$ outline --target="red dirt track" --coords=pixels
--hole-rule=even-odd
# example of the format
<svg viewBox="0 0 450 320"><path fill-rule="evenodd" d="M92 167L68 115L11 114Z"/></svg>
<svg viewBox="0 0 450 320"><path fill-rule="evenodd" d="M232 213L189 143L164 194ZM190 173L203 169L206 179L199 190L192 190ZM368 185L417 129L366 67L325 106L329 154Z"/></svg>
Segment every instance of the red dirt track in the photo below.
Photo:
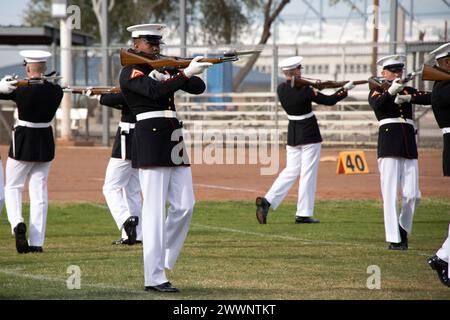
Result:
<svg viewBox="0 0 450 320"><path fill-rule="evenodd" d="M110 148L102 147L69 147L57 146L55 159L52 164L49 180L49 200L55 202L104 202L102 188L105 171L110 155ZM264 195L278 175L260 176L260 165L239 164L229 165L192 165L194 188L197 201L208 200L253 200L258 195ZM337 162L326 159L336 158L340 150L322 148L321 158L325 160L320 162L317 192L317 199L339 198L352 199L381 199L376 156L376 150L365 151L370 174L346 175L336 175ZM442 177L442 150L419 150L420 189L423 197L450 197L450 178ZM279 172L285 167L285 154L284 147L280 147L280 157ZM0 146L3 164L5 167L7 156L7 146ZM288 193L291 200L296 200L298 183ZM24 192L24 200L28 201L28 194Z"/></svg>

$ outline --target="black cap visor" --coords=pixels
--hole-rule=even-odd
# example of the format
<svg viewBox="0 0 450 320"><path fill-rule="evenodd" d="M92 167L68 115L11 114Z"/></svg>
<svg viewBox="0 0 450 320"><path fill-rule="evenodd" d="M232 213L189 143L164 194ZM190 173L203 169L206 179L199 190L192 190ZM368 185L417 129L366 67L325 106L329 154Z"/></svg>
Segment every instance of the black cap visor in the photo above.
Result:
<svg viewBox="0 0 450 320"><path fill-rule="evenodd" d="M384 67L383 70L387 70L394 73L398 73L403 71L404 69L404 64L402 63L398 64L394 64L390 65Z"/></svg>
<svg viewBox="0 0 450 320"><path fill-rule="evenodd" d="M147 42L154 45L164 44L164 42L162 40L162 36L150 35L142 35L137 38L143 39Z"/></svg>

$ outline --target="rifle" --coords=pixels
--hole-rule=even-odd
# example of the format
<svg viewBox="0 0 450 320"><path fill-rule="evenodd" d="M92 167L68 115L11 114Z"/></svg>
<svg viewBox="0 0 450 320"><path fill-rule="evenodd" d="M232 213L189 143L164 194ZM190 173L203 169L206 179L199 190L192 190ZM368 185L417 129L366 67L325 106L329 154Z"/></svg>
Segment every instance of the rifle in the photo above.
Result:
<svg viewBox="0 0 450 320"><path fill-rule="evenodd" d="M112 86L114 87L89 87L73 86L63 87L63 92L70 92L74 94L81 94L90 96L91 95L97 95L115 93L119 93L121 92L120 87Z"/></svg>
<svg viewBox="0 0 450 320"><path fill-rule="evenodd" d="M437 66L433 66L425 64L424 63L422 70L422 80L427 81L437 81L450 80L450 72Z"/></svg>
<svg viewBox="0 0 450 320"><path fill-rule="evenodd" d="M347 83L350 81L330 81L328 80L324 81L316 79L302 78L304 77L300 78L293 77L291 80L291 87L302 87L308 85L309 85L319 90L325 89L338 88L342 87ZM359 85L368 83L368 80L358 80L352 82L356 85Z"/></svg>
<svg viewBox="0 0 450 320"><path fill-rule="evenodd" d="M139 64L147 64L155 69L168 68L166 67L179 69L186 68L190 63L193 58L186 58L165 56L157 54L151 55L136 51L132 49L121 49L120 54L121 66ZM260 53L260 49L255 51L240 51L242 52L233 51L225 52L222 57L210 58L203 58L198 61L200 62L208 62L214 64L229 62L238 61L240 55L246 55Z"/></svg>
<svg viewBox="0 0 450 320"><path fill-rule="evenodd" d="M23 79L17 79L17 76L16 76L12 79L17 80L16 87L23 87L35 84L43 84L45 81L52 82L54 83L62 78L62 76L43 76L39 78Z"/></svg>
<svg viewBox="0 0 450 320"><path fill-rule="evenodd" d="M392 83L392 81L382 77L373 76L368 79L369 85L370 90L377 88L382 88L383 90L387 90L390 86ZM422 70L418 70L420 71L414 71L410 73L407 74L400 82L404 84L405 84L413 79L413 78L422 74Z"/></svg>

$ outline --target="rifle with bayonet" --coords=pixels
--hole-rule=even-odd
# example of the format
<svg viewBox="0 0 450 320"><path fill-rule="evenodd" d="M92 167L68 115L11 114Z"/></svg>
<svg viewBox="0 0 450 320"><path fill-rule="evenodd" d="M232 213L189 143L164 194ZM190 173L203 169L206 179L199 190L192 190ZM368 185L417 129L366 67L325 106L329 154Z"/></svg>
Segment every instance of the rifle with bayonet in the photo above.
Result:
<svg viewBox="0 0 450 320"><path fill-rule="evenodd" d="M347 83L350 81L331 81L327 80L323 81L318 79L313 79L302 77L301 78L297 77L293 77L292 79L291 77L291 87L296 87L311 86L319 90L325 89L340 88L342 87ZM368 83L368 80L355 80L357 81L353 81L354 85L360 85Z"/></svg>
<svg viewBox="0 0 450 320"><path fill-rule="evenodd" d="M120 58L122 66L138 64L148 64L153 68L159 70L163 68L169 68L182 69L187 67L193 58L186 58L166 56L158 54L147 54L130 49L120 49ZM222 57L208 58L203 58L198 61L200 62L208 62L214 64L237 61L239 60L239 56L259 53L261 51L257 50L255 51L240 51L242 52L233 51L225 52Z"/></svg>
<svg viewBox="0 0 450 320"><path fill-rule="evenodd" d="M119 93L121 92L120 87L112 86L114 87L91 87L73 86L63 87L63 92L70 92L74 94L81 94L89 96L92 95L98 95L114 93Z"/></svg>
<svg viewBox="0 0 450 320"><path fill-rule="evenodd" d="M393 81L389 80L385 79L387 78L374 76L375 77L370 77L368 80L370 89L381 88L384 90L386 90L391 86L392 82ZM415 77L421 75L423 71L422 70L418 70L407 74L400 82L401 83L405 84L410 81Z"/></svg>

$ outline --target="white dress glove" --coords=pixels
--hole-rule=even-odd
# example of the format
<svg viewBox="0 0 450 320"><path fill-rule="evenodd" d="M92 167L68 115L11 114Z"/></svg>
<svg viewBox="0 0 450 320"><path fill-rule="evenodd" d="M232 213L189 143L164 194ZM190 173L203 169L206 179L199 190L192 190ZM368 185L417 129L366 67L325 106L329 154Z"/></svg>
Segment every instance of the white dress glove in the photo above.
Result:
<svg viewBox="0 0 450 320"><path fill-rule="evenodd" d="M203 72L212 65L212 63L204 62L197 62L201 59L205 57L200 56L196 56L198 57L193 58L188 67L183 70L185 76L189 78L195 75L200 74Z"/></svg>
<svg viewBox="0 0 450 320"><path fill-rule="evenodd" d="M401 104L405 103L406 102L410 102L412 97L410 94L406 94L408 95L397 95L394 101L395 103L400 105Z"/></svg>
<svg viewBox="0 0 450 320"><path fill-rule="evenodd" d="M355 86L354 82L352 81L350 81L346 83L343 87L343 89L348 91L349 90L353 89Z"/></svg>
<svg viewBox="0 0 450 320"><path fill-rule="evenodd" d="M5 94L9 94L13 92L17 87L14 85L17 84L17 80L14 80L12 76L8 75L7 75L0 80L0 93Z"/></svg>
<svg viewBox="0 0 450 320"><path fill-rule="evenodd" d="M400 81L402 80L400 78L396 78L392 83L390 87L388 89L389 94L392 96L396 95L398 93L404 88L404 83L403 85Z"/></svg>
<svg viewBox="0 0 450 320"><path fill-rule="evenodd" d="M156 81L164 81L170 78L170 76L169 74L165 74L160 72L155 69L150 72L149 77Z"/></svg>

